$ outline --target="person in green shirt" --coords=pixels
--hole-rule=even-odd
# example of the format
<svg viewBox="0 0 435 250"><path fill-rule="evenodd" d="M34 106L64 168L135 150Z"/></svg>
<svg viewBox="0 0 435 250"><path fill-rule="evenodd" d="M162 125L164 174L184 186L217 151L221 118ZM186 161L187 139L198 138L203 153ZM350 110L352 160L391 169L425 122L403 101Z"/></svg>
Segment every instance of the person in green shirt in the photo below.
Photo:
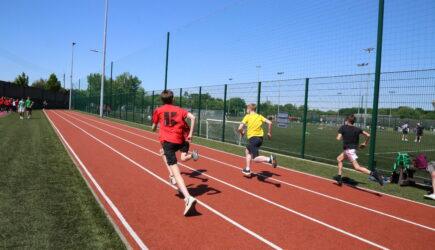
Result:
<svg viewBox="0 0 435 250"><path fill-rule="evenodd" d="M31 97L27 97L27 100L25 102L26 111L27 115L27 119L30 119L32 114L33 101L29 98Z"/></svg>

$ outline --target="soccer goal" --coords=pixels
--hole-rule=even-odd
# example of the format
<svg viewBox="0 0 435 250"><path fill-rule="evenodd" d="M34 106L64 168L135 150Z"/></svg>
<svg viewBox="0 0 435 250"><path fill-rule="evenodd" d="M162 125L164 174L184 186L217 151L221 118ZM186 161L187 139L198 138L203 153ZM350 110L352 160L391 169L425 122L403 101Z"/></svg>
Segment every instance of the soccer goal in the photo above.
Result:
<svg viewBox="0 0 435 250"><path fill-rule="evenodd" d="M243 137L238 132L238 128L240 124L243 124L241 122L233 121L227 121L226 119L225 124L225 139L233 142L239 145L241 145L243 141ZM206 119L206 138L209 139L213 139L217 140L221 139L222 134L223 120L217 119Z"/></svg>

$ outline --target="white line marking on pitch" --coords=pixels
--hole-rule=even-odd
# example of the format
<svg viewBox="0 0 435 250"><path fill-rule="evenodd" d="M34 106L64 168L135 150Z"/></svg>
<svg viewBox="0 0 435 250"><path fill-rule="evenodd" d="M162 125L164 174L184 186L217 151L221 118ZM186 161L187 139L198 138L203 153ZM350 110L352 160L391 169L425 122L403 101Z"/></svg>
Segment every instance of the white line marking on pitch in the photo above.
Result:
<svg viewBox="0 0 435 250"><path fill-rule="evenodd" d="M81 131L105 146L114 152L121 156L128 161L145 171L165 184L169 186L174 189L177 189L174 187L165 180L153 172L149 170L145 167L133 160L99 139L93 135L77 125L56 113L55 114ZM275 249L282 249L282 248L247 228L238 223L220 212L214 209L205 203L197 199L198 203L225 220L242 230L266 244ZM160 154L154 153L158 156Z"/></svg>
<svg viewBox="0 0 435 250"><path fill-rule="evenodd" d="M384 216L403 222L411 224L415 226L423 228L431 231L435 231L435 228L421 224L399 217L380 211L350 202L341 199L319 192L290 183L276 179L271 177L270 179L281 183L285 185L289 186L311 193L349 205L356 207ZM213 158L202 155L202 157L221 164L240 170L240 168L231 164L220 161ZM105 124L106 125L123 131L143 138L151 141L158 142L158 141L139 134L109 125ZM70 116L74 119L79 120L73 116ZM84 119L90 120L92 119L85 118ZM102 122L96 121L94 121L100 123Z"/></svg>
<svg viewBox="0 0 435 250"><path fill-rule="evenodd" d="M92 182L100 194L104 199L124 226L131 236L135 241L141 249L148 249L146 246L139 237L126 220L120 211L106 194L98 183L78 156L69 144L60 131L54 124L49 116L50 115L46 115L53 128L57 131L62 140L76 159L77 161L85 172L86 174Z"/></svg>
<svg viewBox="0 0 435 250"><path fill-rule="evenodd" d="M284 206L280 204L267 199L263 197L243 189L224 181L204 173L198 171L184 164L179 163L179 165L183 166L186 168L215 180L223 184L233 188L251 196L266 202L289 212L297 215L311 221L322 225L328 228L341 233L350 237L361 241L381 249L388 249L383 246L371 241L336 227L314 218L297 211ZM88 125L94 128L104 132L112 136L144 150L160 157L159 153L153 151L125 139L95 126L84 121L80 120L77 118L72 117L72 118ZM70 115L66 115L70 117ZM74 124L69 122L75 126Z"/></svg>

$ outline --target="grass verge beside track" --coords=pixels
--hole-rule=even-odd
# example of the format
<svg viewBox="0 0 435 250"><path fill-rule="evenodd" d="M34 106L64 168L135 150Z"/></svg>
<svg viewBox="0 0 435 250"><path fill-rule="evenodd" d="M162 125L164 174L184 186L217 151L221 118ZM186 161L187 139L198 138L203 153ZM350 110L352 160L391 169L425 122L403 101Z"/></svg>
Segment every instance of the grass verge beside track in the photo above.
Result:
<svg viewBox="0 0 435 250"><path fill-rule="evenodd" d="M67 249L125 249L125 246L91 192L52 128L44 115L41 111L35 111L31 120L20 120L17 114L12 114L0 119L0 226L0 248Z"/></svg>

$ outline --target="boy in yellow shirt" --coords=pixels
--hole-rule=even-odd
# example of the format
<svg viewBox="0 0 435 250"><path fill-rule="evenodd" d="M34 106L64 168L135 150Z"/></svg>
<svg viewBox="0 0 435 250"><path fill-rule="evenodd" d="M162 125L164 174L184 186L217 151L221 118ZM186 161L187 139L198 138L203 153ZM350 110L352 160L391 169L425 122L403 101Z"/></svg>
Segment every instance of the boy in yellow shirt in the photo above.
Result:
<svg viewBox="0 0 435 250"><path fill-rule="evenodd" d="M244 128L246 125L246 131L248 142L247 147L245 151L246 157L246 167L242 171L243 174L249 176L251 175L250 165L252 160L257 163L266 162L272 164L273 167L276 168L278 164L275 156L270 154L270 157L262 156L259 155L259 150L262 144L263 140L264 132L262 127L263 123L268 123L268 131L267 135L270 140L272 136L272 122L261 115L256 113L256 104L248 104L247 107L247 113L243 119L238 129L239 133L243 136L245 132Z"/></svg>

